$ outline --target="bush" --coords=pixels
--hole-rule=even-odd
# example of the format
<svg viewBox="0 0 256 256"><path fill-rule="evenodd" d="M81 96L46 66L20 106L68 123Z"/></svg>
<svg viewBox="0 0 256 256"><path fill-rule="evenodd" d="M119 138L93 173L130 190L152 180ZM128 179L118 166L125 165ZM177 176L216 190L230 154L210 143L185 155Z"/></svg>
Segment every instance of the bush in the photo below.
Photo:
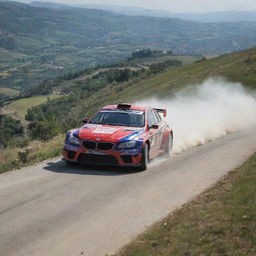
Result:
<svg viewBox="0 0 256 256"><path fill-rule="evenodd" d="M29 133L30 137L33 139L39 139L45 141L50 139L57 135L57 134L61 132L60 124L54 116L50 116L49 118L46 118L42 120L38 120L33 122L28 125Z"/></svg>
<svg viewBox="0 0 256 256"><path fill-rule="evenodd" d="M20 137L23 136L24 132L24 129L19 120L16 120L9 116L5 115L0 115L0 146L6 147L11 141L15 141L16 139L16 137Z"/></svg>

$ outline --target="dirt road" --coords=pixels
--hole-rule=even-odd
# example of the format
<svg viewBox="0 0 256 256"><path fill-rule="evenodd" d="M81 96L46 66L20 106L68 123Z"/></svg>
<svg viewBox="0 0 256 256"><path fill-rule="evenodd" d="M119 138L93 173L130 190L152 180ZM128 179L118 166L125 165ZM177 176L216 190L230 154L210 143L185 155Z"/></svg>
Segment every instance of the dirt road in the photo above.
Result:
<svg viewBox="0 0 256 256"><path fill-rule="evenodd" d="M116 168L74 167L67 167L59 158L30 167L0 175L0 256L78 256L82 254L90 256L99 256L110 254L127 243L130 239L144 230L150 225L164 217L169 213L200 193L215 182L229 171L243 162L250 154L256 150L256 128L229 135L199 147L193 148L177 155L168 160L157 159L148 170L140 173Z"/></svg>

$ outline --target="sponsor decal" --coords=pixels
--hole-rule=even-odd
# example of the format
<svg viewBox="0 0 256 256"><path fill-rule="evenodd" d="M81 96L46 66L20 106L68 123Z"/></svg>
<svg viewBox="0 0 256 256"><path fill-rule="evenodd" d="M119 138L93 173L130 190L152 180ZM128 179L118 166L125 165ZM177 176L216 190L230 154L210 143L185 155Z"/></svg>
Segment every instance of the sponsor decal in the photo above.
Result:
<svg viewBox="0 0 256 256"><path fill-rule="evenodd" d="M136 137L137 137L143 134L144 133L144 129L143 129L139 128L141 129L135 130L137 131L133 133L127 136L126 136L119 141L120 142L131 140L132 140L136 139L137 141ZM140 141L140 138L139 139Z"/></svg>
<svg viewBox="0 0 256 256"><path fill-rule="evenodd" d="M98 127L91 133L98 134L111 134L115 133L118 129L119 128L105 127Z"/></svg>
<svg viewBox="0 0 256 256"><path fill-rule="evenodd" d="M86 124L81 128L85 129L94 128L95 127L99 127L100 126L101 128L101 125L95 124Z"/></svg>

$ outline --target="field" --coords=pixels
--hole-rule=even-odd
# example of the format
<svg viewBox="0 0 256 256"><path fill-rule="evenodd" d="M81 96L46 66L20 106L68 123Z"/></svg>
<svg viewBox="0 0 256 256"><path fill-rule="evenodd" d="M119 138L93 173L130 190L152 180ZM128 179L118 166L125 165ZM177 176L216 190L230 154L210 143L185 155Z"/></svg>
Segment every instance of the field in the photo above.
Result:
<svg viewBox="0 0 256 256"><path fill-rule="evenodd" d="M169 255L173 256L212 255L218 256L229 255L239 255L243 256L256 255L256 207L255 202L256 186L256 153L248 161L231 173L212 188L208 190L192 202L185 205L162 221L156 224L143 234L139 236L126 247L114 256L146 256L150 255L165 256Z"/></svg>
<svg viewBox="0 0 256 256"><path fill-rule="evenodd" d="M19 91L17 90L12 89L10 88L0 87L0 94L3 94L9 96L15 96L19 95Z"/></svg>
<svg viewBox="0 0 256 256"><path fill-rule="evenodd" d="M46 96L34 96L36 97L27 98L18 100L11 103L7 105L1 110L2 114L7 114L11 116L16 119L21 120L22 123L25 123L25 116L27 112L27 109L41 104L54 97Z"/></svg>

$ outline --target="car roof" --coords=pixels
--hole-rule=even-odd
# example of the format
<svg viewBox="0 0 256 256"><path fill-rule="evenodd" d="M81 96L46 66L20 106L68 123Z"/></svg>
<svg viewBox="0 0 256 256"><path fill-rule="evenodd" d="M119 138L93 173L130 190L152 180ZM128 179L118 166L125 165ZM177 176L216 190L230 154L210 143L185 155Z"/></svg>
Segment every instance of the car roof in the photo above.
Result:
<svg viewBox="0 0 256 256"><path fill-rule="evenodd" d="M127 109L140 111L144 111L148 109L152 109L149 107L143 107L135 105L136 104L121 103L122 104L112 105L105 106L101 109L103 110L110 109Z"/></svg>

